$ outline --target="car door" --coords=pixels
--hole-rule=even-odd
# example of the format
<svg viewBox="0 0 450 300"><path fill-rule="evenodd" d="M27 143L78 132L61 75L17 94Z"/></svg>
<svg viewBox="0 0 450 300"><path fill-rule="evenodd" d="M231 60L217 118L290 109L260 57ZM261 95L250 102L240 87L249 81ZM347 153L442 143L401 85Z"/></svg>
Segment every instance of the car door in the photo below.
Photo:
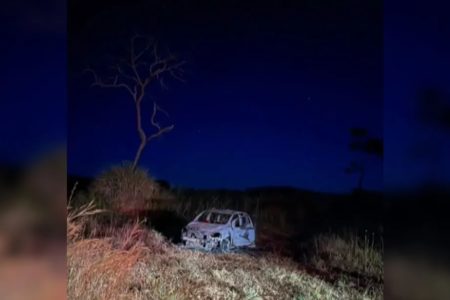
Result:
<svg viewBox="0 0 450 300"><path fill-rule="evenodd" d="M241 246L245 244L245 240L241 237L244 235L244 230L241 225L241 220L240 215L236 214L235 216L234 214L231 224L232 230L232 234L233 244L236 246Z"/></svg>
<svg viewBox="0 0 450 300"><path fill-rule="evenodd" d="M239 238L239 242L241 246L248 246L253 244L255 239L255 231L252 223L248 215L246 214L241 214L240 217L240 225L239 230L240 228Z"/></svg>
<svg viewBox="0 0 450 300"><path fill-rule="evenodd" d="M234 245L237 246L246 246L251 245L254 241L254 231L253 226L251 222L248 217L244 214L239 214L234 220L232 224L234 241Z"/></svg>
<svg viewBox="0 0 450 300"><path fill-rule="evenodd" d="M243 241L245 245L253 245L255 242L255 229L253 224L250 218L247 214L243 214L241 217L243 221L244 222L241 222L243 230L244 230L244 235L241 237L245 240Z"/></svg>

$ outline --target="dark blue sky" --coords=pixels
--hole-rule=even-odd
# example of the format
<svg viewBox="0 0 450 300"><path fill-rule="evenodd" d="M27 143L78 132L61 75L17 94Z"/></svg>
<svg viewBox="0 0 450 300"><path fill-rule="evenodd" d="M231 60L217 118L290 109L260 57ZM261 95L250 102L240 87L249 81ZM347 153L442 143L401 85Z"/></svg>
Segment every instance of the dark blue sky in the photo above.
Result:
<svg viewBox="0 0 450 300"><path fill-rule="evenodd" d="M2 44L0 48L0 56L2 60L2 78L0 108L0 163L23 165L32 161L41 155L53 150L66 142L67 132L67 91L66 87L67 75L66 61L67 57L66 38L66 18L64 1L51 1L36 3L25 0L20 0L6 5L0 14L3 24L1 28Z"/></svg>
<svg viewBox="0 0 450 300"><path fill-rule="evenodd" d="M384 21L385 25L384 38L384 100L384 137L385 143L384 182L386 187L414 187L426 181L438 182L447 185L450 181L450 132L440 126L430 126L419 121L421 108L418 104L418 91L423 88L431 88L441 90L444 94L448 110L450 106L449 90L450 74L450 59L448 55L450 51L450 42L448 38L450 31L447 14L448 10L442 2L433 0L426 3L420 2L411 2L406 6L399 2L394 1L385 3ZM413 153L416 148L424 148L424 154L419 157Z"/></svg>
<svg viewBox="0 0 450 300"><path fill-rule="evenodd" d="M80 72L86 63L101 62L105 53L112 54L122 46L124 36L134 29L152 35L188 61L186 83L171 82L169 91L162 91L157 87L150 93L170 115L168 122L176 123L175 130L148 146L140 163L155 177L167 180L177 186L242 188L266 185L287 185L328 192L347 192L354 188L357 178L343 171L356 154L349 152L350 128L356 126L367 128L371 135L381 138L383 134L383 47L381 6L374 1L364 3L349 1L340 4L310 1L303 4L273 1L258 7L233 1L224 5L210 4L206 1L184 1L185 5L141 5L131 6L113 5L105 9L98 7L89 14L80 7L74 9L69 30L69 93L68 160L70 173L91 176L124 160L132 160L139 141L134 126L134 105L128 95L120 90L108 90L90 87L90 78ZM368 156L365 186L370 189L382 189L382 161ZM146 105L148 116L152 108Z"/></svg>
<svg viewBox="0 0 450 300"><path fill-rule="evenodd" d="M132 107L125 94L88 88L89 81L77 73L86 63L119 45L119 39L108 48L96 37L103 36L105 41L134 27L155 35L190 62L187 84L172 84L169 91L155 95L177 125L176 130L159 140L145 153L142 163L154 175L180 185L240 187L268 184L284 184L330 191L349 191L357 180L340 172L351 158L347 147L349 126L365 126L375 135L385 137L384 167L375 161L370 164L370 173L366 183L369 188L380 188L382 180L387 185L414 185L428 177L437 160L443 179L449 181L449 131L424 125L417 121L417 90L425 86L438 87L448 93L449 71L449 28L445 9L436 1L406 5L396 1L385 2L383 19L375 7L362 7L361 2L307 1L297 9L275 1L272 6L231 10L216 5L200 8L187 1L181 9L175 10L168 5L158 10L125 9L115 0L115 7L105 12L93 2L86 6L80 1L72 1L69 7L73 24L69 39L75 54L70 61L72 68L68 74L66 56L66 7L62 1L32 3L26 0L13 2L1 12L3 45L1 49L3 77L0 117L0 163L22 164L69 140L69 172L93 176L108 166L132 157L137 141L132 124ZM412 158L411 151L418 143L430 151L427 158ZM384 57L384 103L379 74ZM114 19L116 26L109 22L95 21L98 15ZM377 39L384 21L384 45ZM67 95L66 82L67 74L71 88ZM430 164L429 155L440 157ZM83 25L82 18L91 19ZM380 46L385 52L380 58Z"/></svg>

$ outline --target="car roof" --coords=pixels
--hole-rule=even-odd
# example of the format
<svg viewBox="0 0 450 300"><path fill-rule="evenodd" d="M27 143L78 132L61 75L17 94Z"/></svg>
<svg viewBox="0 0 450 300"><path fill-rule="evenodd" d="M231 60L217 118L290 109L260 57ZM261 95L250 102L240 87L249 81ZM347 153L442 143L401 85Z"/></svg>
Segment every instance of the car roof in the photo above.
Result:
<svg viewBox="0 0 450 300"><path fill-rule="evenodd" d="M247 213L240 211L233 210L229 209L219 209L214 208L210 209L206 210L206 211L218 213L231 214L238 213L247 214Z"/></svg>

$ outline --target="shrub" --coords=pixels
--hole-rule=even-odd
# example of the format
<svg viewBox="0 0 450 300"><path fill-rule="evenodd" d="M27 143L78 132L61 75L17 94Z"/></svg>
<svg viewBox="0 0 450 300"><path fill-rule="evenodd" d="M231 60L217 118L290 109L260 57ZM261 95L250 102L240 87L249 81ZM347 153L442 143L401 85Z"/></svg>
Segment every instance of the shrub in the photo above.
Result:
<svg viewBox="0 0 450 300"><path fill-rule="evenodd" d="M94 182L92 188L92 193L96 200L98 200L100 205L106 208L125 214L133 214L150 208L151 204L159 197L161 190L159 186L148 174L146 170L140 168L133 170L132 166L128 164L113 167L99 176Z"/></svg>

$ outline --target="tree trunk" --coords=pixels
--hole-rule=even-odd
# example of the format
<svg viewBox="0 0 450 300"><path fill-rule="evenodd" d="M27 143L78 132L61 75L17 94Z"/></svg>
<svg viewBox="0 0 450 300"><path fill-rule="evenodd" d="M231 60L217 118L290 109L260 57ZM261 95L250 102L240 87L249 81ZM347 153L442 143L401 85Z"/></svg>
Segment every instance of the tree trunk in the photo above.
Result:
<svg viewBox="0 0 450 300"><path fill-rule="evenodd" d="M141 107L141 103L143 98L144 92L145 91L141 90L138 97L137 97L135 102L136 114L136 128L138 132L138 134L140 138L140 144L137 151L132 165L133 171L136 170L144 149L147 143L147 136L142 126Z"/></svg>
<svg viewBox="0 0 450 300"><path fill-rule="evenodd" d="M135 171L137 167L139 162L142 155L142 153L146 145L146 140L142 141L141 142L135 156L132 167L133 171Z"/></svg>

